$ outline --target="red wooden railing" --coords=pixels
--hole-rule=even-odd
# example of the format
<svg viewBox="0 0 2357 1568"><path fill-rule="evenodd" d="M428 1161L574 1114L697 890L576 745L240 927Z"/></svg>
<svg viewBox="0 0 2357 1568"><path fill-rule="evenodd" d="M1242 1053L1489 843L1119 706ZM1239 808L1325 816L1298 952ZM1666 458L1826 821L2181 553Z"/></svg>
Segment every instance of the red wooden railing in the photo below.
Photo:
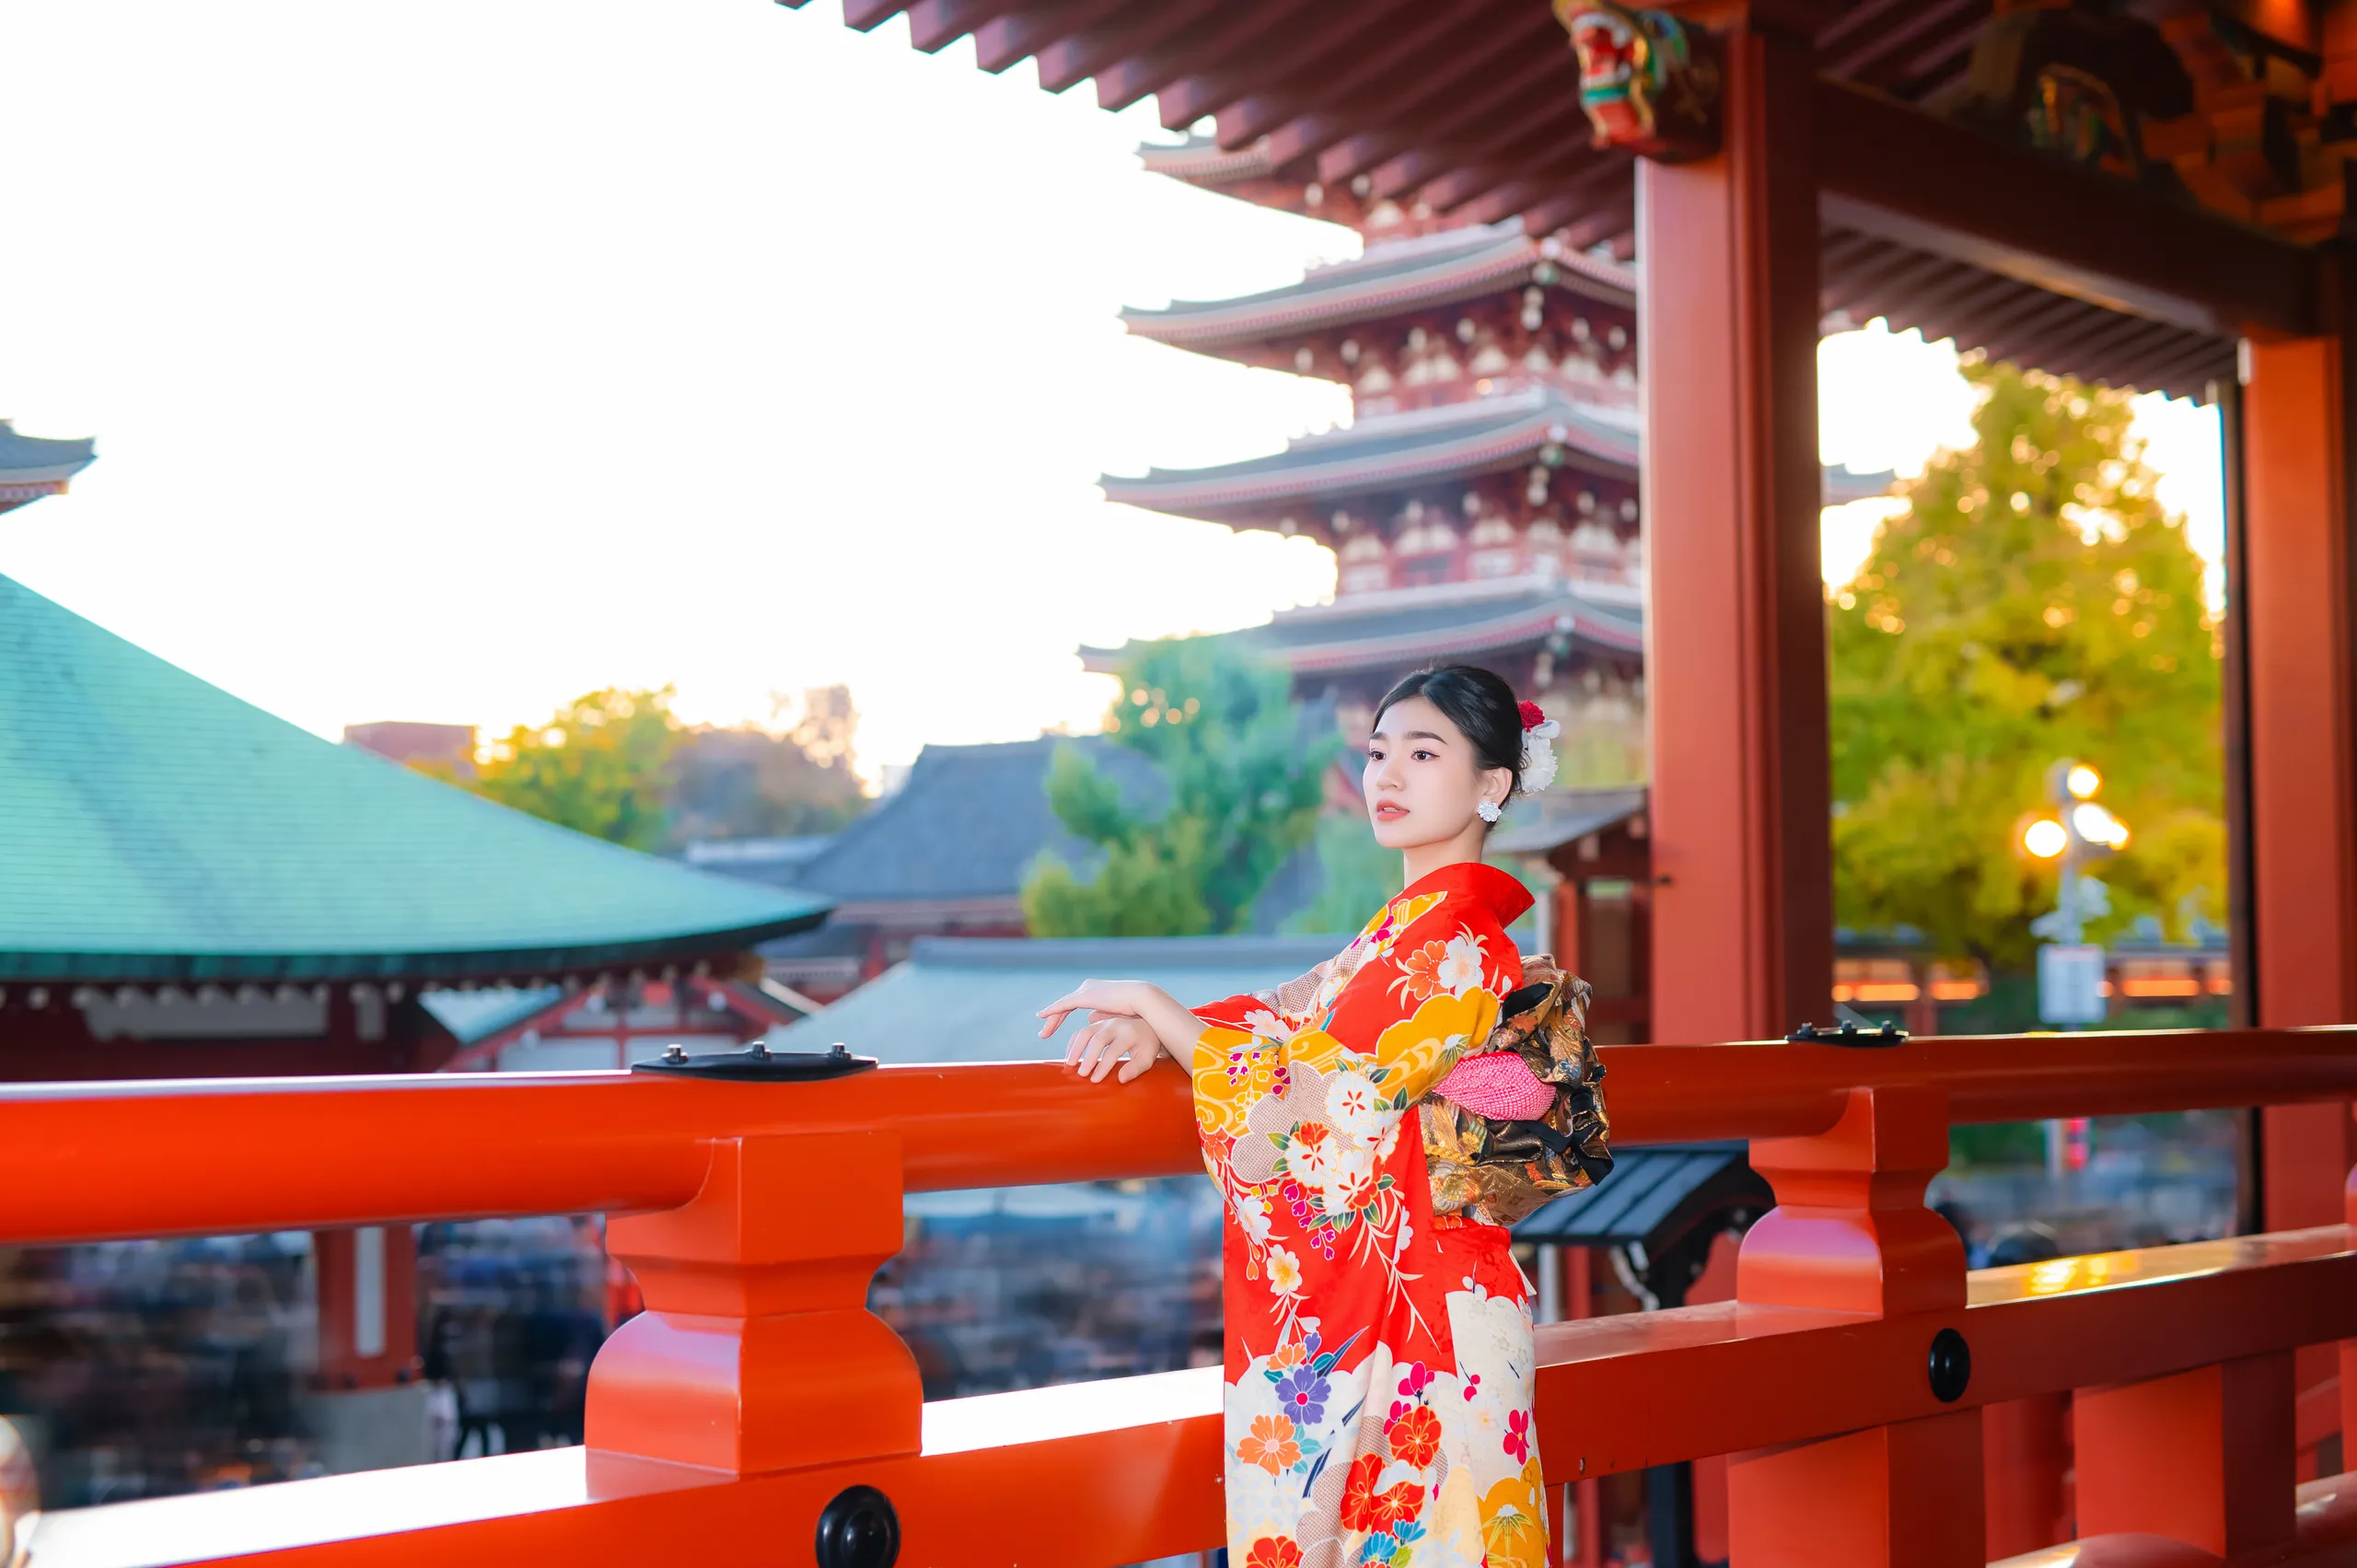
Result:
<svg viewBox="0 0 2357 1568"><path fill-rule="evenodd" d="M649 1306L610 1338L590 1376L587 1446L53 1514L35 1537L37 1568L254 1561L275 1564L813 1562L823 1511L853 1486L877 1488L898 1517L901 1563L1097 1568L1214 1545L1220 1535L1218 1375L1207 1370L924 1404L909 1351L863 1307L870 1273L900 1245L904 1191L1171 1174L1197 1169L1184 1078L1167 1067L1126 1088L1080 1084L1051 1064L886 1069L822 1084L732 1085L610 1074L25 1086L0 1090L0 1242L32 1243L602 1210ZM1983 1409L2073 1395L2080 1527L2112 1539L2089 1562L2318 1562L2357 1547L2357 1488L2294 1484L2293 1351L2357 1337L2357 1253L2344 1226L1967 1274L1957 1237L1921 1200L1946 1156L1948 1124L2357 1098L2357 1034L2334 1029L1937 1040L1877 1051L1780 1044L1607 1050L1618 1143L1746 1137L1781 1202L1747 1237L1733 1303L1543 1327L1538 1409L1550 1483L1728 1453L1731 1537L1743 1568L1984 1562Z"/></svg>

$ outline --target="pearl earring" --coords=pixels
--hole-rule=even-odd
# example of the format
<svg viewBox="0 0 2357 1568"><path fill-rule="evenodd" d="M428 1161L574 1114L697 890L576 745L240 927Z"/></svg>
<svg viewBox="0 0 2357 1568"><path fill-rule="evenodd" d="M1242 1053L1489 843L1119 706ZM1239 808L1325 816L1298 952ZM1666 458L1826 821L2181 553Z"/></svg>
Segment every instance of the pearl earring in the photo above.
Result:
<svg viewBox="0 0 2357 1568"><path fill-rule="evenodd" d="M1484 822L1494 823L1499 820L1502 815L1502 807L1495 802L1484 798L1477 804L1477 814Z"/></svg>

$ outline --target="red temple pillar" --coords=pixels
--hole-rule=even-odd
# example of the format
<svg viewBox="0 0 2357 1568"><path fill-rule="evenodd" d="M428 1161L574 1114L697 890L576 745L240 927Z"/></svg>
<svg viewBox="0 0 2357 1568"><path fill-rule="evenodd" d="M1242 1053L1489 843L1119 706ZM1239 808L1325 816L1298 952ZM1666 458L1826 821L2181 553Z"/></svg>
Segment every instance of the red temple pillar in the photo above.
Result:
<svg viewBox="0 0 2357 1568"><path fill-rule="evenodd" d="M418 1371L414 1239L409 1225L315 1231L319 1386L324 1391L397 1387L412 1381Z"/></svg>
<svg viewBox="0 0 2357 1568"><path fill-rule="evenodd" d="M419 1379L415 1239L410 1225L402 1225L313 1232L319 1368L305 1411L319 1459L333 1473L422 1463L436 1458L427 1388Z"/></svg>
<svg viewBox="0 0 2357 1568"><path fill-rule="evenodd" d="M2291 1027L2357 1021L2357 674L2352 665L2351 371L2344 338L2247 343L2239 413L2238 580L2229 584L2242 672L2239 796L2245 803L2249 969L2246 1016L2261 1027ZM2262 1111L2258 1167L2261 1223L2270 1231L2330 1224L2344 1218L2343 1191L2357 1156L2357 1132L2347 1103L2272 1107ZM2327 1346L2298 1353L2295 1388L2309 1399L2331 1399L2324 1385L2340 1371L2344 1435L2357 1383Z"/></svg>
<svg viewBox="0 0 2357 1568"><path fill-rule="evenodd" d="M1647 273L1640 302L1645 431L1642 467L1650 553L1646 662L1652 736L1653 1040L1675 1043L1780 1037L1803 1019L1829 1019L1831 980L1829 782L1816 361L1819 319L1817 194L1811 145L1812 55L1802 17L1784 25L1759 5L1695 17L1725 24L1724 150L1698 163L1637 163L1637 245Z"/></svg>
<svg viewBox="0 0 2357 1568"><path fill-rule="evenodd" d="M2352 675L2351 627L2349 364L2339 338L2247 345L2247 383L2242 391L2242 581L2232 585L2245 656L2245 709L2255 993L2252 1020L2264 1028L2357 1022L2357 753L2351 749L2357 677ZM2341 1190L2357 1153L2346 1104L2271 1108L2265 1112L2262 1160L2263 1220L2270 1230L2335 1223L2342 1217Z"/></svg>

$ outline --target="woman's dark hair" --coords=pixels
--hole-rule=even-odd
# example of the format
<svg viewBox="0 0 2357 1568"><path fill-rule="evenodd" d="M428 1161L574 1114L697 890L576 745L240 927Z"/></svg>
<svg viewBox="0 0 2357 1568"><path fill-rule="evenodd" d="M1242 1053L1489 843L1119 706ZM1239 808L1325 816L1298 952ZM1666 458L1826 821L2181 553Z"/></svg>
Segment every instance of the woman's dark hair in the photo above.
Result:
<svg viewBox="0 0 2357 1568"><path fill-rule="evenodd" d="M1509 685L1495 673L1477 666L1455 665L1421 669L1405 677L1386 693L1376 709L1376 720L1399 702L1420 696L1434 703L1459 730L1473 747L1480 770L1506 769L1512 776L1509 797L1520 792L1523 729L1518 702Z"/></svg>

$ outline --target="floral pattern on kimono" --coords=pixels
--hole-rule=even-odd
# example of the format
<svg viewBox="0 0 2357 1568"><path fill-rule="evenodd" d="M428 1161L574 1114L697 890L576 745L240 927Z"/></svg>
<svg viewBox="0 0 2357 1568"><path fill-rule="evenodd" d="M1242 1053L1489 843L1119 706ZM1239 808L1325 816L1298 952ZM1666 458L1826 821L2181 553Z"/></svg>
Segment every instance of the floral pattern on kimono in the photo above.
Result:
<svg viewBox="0 0 2357 1568"><path fill-rule="evenodd" d="M1416 1108L1466 1050L1483 1040L1522 970L1504 927L1530 905L1527 891L1497 868L1467 863L1422 877L1379 911L1342 953L1280 991L1195 1009L1207 1025L1193 1052L1194 1104L1207 1167L1224 1199L1225 1493L1230 1568L1539 1568L1547 1550L1533 1411L1532 1320L1527 1287L1502 1227L1436 1214Z"/></svg>

